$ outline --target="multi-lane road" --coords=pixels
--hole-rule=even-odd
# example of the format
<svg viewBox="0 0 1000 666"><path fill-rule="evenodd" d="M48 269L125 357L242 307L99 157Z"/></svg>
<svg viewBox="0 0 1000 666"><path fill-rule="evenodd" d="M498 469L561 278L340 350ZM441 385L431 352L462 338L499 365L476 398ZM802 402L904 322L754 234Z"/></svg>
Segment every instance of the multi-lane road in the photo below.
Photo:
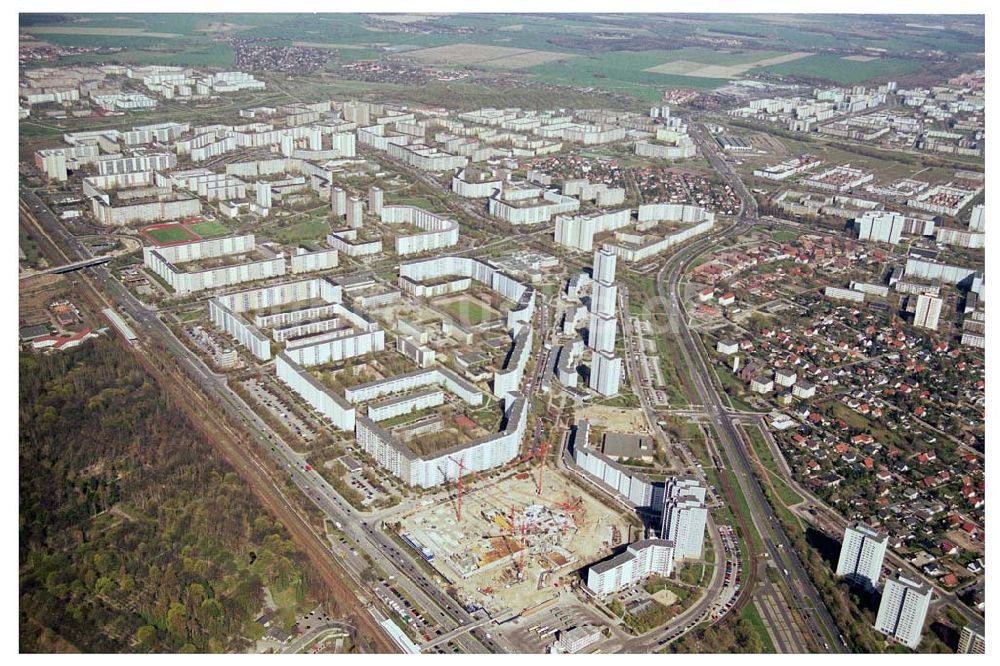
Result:
<svg viewBox="0 0 1000 666"><path fill-rule="evenodd" d="M267 453L311 502L346 535L342 549L331 543L331 548L341 556L362 601L374 608L375 602L362 578L371 564L420 607L425 618L436 624L466 653L512 651L485 632L481 614L471 614L441 590L441 584L428 576L410 553L381 530L381 514L364 514L350 505L229 387L225 376L212 371L192 350L178 340L157 311L146 307L111 276L105 265L86 268L95 279L103 294L135 322L140 337L153 340L167 349L195 382L237 422L243 424L261 450ZM703 126L691 123L690 134L709 163L736 192L742 203L737 223L691 243L667 259L656 276L658 300L690 374L691 381L719 447L747 502L752 522L760 534L767 555L782 571L794 605L812 634L814 644L834 653L846 649L832 620L756 480L746 443L713 383L699 344L687 323L680 286L683 273L696 257L723 239L745 232L758 222L757 202L719 151ZM721 585L720 567L715 567L709 586L697 603L659 630L620 644L621 652L652 652L706 619L712 611ZM63 227L36 195L22 186L20 197L72 262L93 259L85 247ZM541 303L535 321L542 345L524 387L530 405L549 365L550 348L545 344L554 325L552 309ZM647 398L631 355L626 353L626 362L644 413L654 432L659 432L656 414ZM465 203L463 210L482 221L483 215ZM428 186L441 186L420 174L414 175ZM624 306L621 313L626 328L628 311Z"/></svg>
<svg viewBox="0 0 1000 666"><path fill-rule="evenodd" d="M473 622L471 615L424 574L409 554L396 547L393 541L338 494L317 471L309 469L302 459L242 398L229 388L225 377L209 369L197 355L180 341L159 317L156 311L147 308L110 275L105 265L88 268L104 294L135 322L140 337L162 344L194 380L237 422L244 425L258 445L288 473L292 481L331 522L339 523L350 540L352 548L344 551L342 564L351 572L359 591L368 588L361 580L361 573L369 565L360 552L366 553L378 568L389 576L446 632ZM21 187L21 199L44 230L70 259L81 260L90 258L86 248L64 228L35 194ZM497 642L487 637L482 629L476 629L453 639L465 652L473 653L505 651ZM370 603L369 595L363 594L363 600Z"/></svg>
<svg viewBox="0 0 1000 666"><path fill-rule="evenodd" d="M746 499L754 526L760 534L767 554L782 571L796 608L803 618L817 644L827 651L839 652L848 648L839 637L839 632L800 560L783 531L754 474L751 459L744 440L711 379L711 372L702 355L699 344L687 323L680 286L682 276L689 265L701 254L727 237L739 235L750 229L757 220L756 201L704 133L704 129L696 125L691 125L692 136L712 165L739 195L742 203L738 223L697 241L671 256L657 273L657 288L660 304L666 314L670 331L676 340L709 423L743 494Z"/></svg>

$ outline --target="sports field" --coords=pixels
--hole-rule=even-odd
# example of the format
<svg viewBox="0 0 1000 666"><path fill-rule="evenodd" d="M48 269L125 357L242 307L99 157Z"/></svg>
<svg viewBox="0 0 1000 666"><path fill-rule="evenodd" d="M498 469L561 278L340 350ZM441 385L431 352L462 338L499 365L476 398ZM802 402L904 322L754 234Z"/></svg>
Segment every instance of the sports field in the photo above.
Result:
<svg viewBox="0 0 1000 666"><path fill-rule="evenodd" d="M497 313L480 302L467 297L462 297L445 303L442 307L446 312L462 323L473 326L497 317Z"/></svg>
<svg viewBox="0 0 1000 666"><path fill-rule="evenodd" d="M198 236L190 231L185 226L174 223L172 224L154 225L143 229L142 233L156 243L162 245L198 240Z"/></svg>
<svg viewBox="0 0 1000 666"><path fill-rule="evenodd" d="M226 235L230 233L229 229L222 223L210 221L200 222L188 225L189 229L201 237L206 238Z"/></svg>

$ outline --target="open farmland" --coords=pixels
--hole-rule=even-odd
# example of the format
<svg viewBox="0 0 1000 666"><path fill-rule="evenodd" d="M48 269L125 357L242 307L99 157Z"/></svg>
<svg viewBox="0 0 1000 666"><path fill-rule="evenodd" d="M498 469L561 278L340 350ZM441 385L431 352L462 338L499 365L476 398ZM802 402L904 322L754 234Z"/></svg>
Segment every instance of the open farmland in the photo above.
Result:
<svg viewBox="0 0 1000 666"><path fill-rule="evenodd" d="M155 38L171 39L183 36L177 33L155 32L148 32L144 29L138 28L85 27L65 26L47 26L45 27L34 27L29 30L33 34L56 34L113 36L117 37L128 36L139 36Z"/></svg>
<svg viewBox="0 0 1000 666"><path fill-rule="evenodd" d="M459 43L407 52L405 57L422 63L435 64L496 66L508 69L531 67L549 62L574 58L571 54L546 51L474 44L470 43Z"/></svg>
<svg viewBox="0 0 1000 666"><path fill-rule="evenodd" d="M762 59L749 63L730 65L717 64L707 65L702 63L683 60L679 60L663 64L646 70L652 72L708 78L737 78L752 68L788 62L803 58L812 54L805 52L796 52L788 54Z"/></svg>
<svg viewBox="0 0 1000 666"><path fill-rule="evenodd" d="M765 67L765 71L786 76L797 76L825 80L840 84L847 85L859 83L874 79L899 75L918 70L921 66L920 62L914 60L883 58L867 61L854 60L830 54L816 54L801 59Z"/></svg>
<svg viewBox="0 0 1000 666"><path fill-rule="evenodd" d="M660 88L665 86L701 89L713 89L726 84L727 78L718 79L661 73L646 70L669 61L684 52L654 51L624 52L626 51L605 53L595 56L582 56L568 60L548 63L527 69L538 79L548 83L575 86L584 86L626 92L647 99L660 99L662 95Z"/></svg>

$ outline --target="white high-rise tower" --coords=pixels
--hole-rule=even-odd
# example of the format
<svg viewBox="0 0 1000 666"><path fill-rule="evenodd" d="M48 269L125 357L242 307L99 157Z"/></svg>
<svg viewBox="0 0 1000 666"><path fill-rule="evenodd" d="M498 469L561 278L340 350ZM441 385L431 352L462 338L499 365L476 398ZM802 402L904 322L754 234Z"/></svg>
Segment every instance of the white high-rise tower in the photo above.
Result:
<svg viewBox="0 0 1000 666"><path fill-rule="evenodd" d="M846 527L840 553L836 574L844 577L851 582L871 589L877 586L880 577L882 564L886 553L887 541L886 536L860 523Z"/></svg>
<svg viewBox="0 0 1000 666"><path fill-rule="evenodd" d="M913 649L919 645L922 635L923 627L933 592L927 584L915 582L898 574L895 578L888 579L885 584L875 626L878 631Z"/></svg>

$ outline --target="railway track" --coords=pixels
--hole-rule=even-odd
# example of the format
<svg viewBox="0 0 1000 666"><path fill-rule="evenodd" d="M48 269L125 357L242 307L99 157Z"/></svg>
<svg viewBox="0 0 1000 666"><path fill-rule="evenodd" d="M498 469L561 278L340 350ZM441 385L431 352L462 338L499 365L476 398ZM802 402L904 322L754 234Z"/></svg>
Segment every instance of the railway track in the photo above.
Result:
<svg viewBox="0 0 1000 666"><path fill-rule="evenodd" d="M252 444L239 432L182 369L172 362L170 354L156 354L156 346L152 344L148 350L141 346L129 347L138 361L187 416L195 428L250 486L251 490L268 511L288 529L293 540L305 553L341 606L340 611L353 622L370 651L393 653L399 651L396 645L385 633L357 595L346 583L350 576L335 559L332 552L308 523L281 493L277 485L255 453ZM55 241L22 201L19 206L21 220L37 232L37 241L42 252L51 260L74 261ZM95 311L114 306L96 287L85 271L76 274L75 290L81 299Z"/></svg>

